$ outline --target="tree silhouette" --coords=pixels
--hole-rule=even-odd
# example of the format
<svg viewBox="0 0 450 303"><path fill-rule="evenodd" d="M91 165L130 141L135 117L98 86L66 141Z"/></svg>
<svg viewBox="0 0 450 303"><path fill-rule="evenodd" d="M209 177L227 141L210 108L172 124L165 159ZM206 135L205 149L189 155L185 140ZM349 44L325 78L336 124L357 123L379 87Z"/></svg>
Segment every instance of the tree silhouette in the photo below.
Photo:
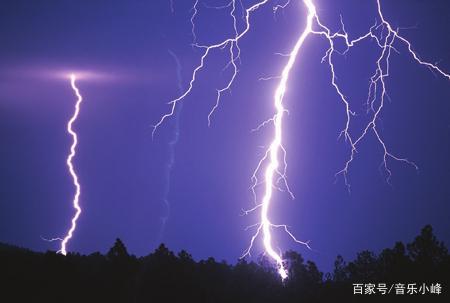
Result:
<svg viewBox="0 0 450 303"><path fill-rule="evenodd" d="M338 255L334 263L334 269L333 274L330 278L335 282L343 282L348 280L349 274L346 263L341 255Z"/></svg>
<svg viewBox="0 0 450 303"><path fill-rule="evenodd" d="M125 246L122 241L118 238L117 238L113 247L108 251L107 256L108 259L113 261L116 260L121 260L129 258L129 255Z"/></svg>
<svg viewBox="0 0 450 303"><path fill-rule="evenodd" d="M354 260L347 262L339 254L335 260L333 271L325 275L319 270L314 262L305 260L297 251L287 251L283 256L289 275L286 280L281 281L272 262L264 255L259 256L256 263L241 258L235 265L216 261L213 257L196 262L189 253L183 250L176 255L162 243L154 252L139 258L129 254L125 245L119 238L105 255L96 252L87 256L71 252L66 256L54 252L38 253L12 246L0 244L0 302L62 302L200 302L244 302L248 303L283 302L353 302L358 298L353 295L352 283L441 283L444 287L443 293L437 298L449 303L446 287L449 283L450 257L444 243L437 240L431 227L427 225L411 243L405 245L399 241L391 248L384 249L378 255L367 250L360 252ZM420 297L430 303L435 297L431 295ZM407 300L419 298L411 296ZM381 297L371 297L376 301ZM362 302L368 297L362 296ZM390 301L384 298L381 302Z"/></svg>
<svg viewBox="0 0 450 303"><path fill-rule="evenodd" d="M366 250L357 254L357 258L346 266L349 273L353 280L361 282L366 282L366 283L378 280L378 270L379 268L376 255L372 252Z"/></svg>
<svg viewBox="0 0 450 303"><path fill-rule="evenodd" d="M438 264L443 262L448 256L448 251L443 242L438 241L434 235L431 225L426 225L421 231L420 235L415 238L414 242L413 242L407 246L408 252L413 262L421 263L421 264L429 266L434 267Z"/></svg>

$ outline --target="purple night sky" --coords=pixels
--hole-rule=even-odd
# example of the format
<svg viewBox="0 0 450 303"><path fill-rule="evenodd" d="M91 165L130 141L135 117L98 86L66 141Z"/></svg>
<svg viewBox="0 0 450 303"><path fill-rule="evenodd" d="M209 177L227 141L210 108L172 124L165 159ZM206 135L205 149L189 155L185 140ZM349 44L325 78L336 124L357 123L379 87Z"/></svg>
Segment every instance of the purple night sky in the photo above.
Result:
<svg viewBox="0 0 450 303"><path fill-rule="evenodd" d="M185 99L179 122L180 129L168 198L171 205L170 217L161 236L161 219L166 213L164 205L165 171L169 158L169 142L173 136L175 120L167 120L151 139L152 126L168 109L167 102L179 95L176 63L169 50L178 56L185 89L202 52L192 47L190 16L193 1L173 0L173 12L169 0L97 1L52 0L44 1L9 0L1 2L0 23L0 241L41 251L59 249L59 242L47 243L40 238L62 237L67 230L74 212L71 203L74 188L65 163L71 142L66 126L76 100L64 73L82 71L87 74L77 82L84 99L79 118L74 125L79 137L78 151L74 161L82 189L80 201L83 209L74 237L68 245L68 250L89 254L96 251L106 252L119 236L134 255L146 255L163 242L173 251L185 249L197 259L210 257L234 263L246 248L253 233L244 228L258 222L258 214L241 216L242 210L252 207L251 176L272 135L270 126L256 133L250 131L273 114L273 93L278 81L258 81L259 77L278 76L287 58L274 54L289 52L304 27L306 12L300 1L292 0L288 7L273 14L274 2L252 14L252 29L240 43L242 52L239 73L230 93L226 93L208 128L207 116L215 102L216 89L225 86L232 70L222 70L227 63L227 50L212 52L191 94ZM403 45L395 45L401 54L393 53L387 86L389 97L379 123L383 138L391 151L416 163L420 170L392 160L388 162L393 174L390 186L380 165L383 152L371 133L361 145L348 175L352 190L349 194L342 178L334 176L343 166L350 152L349 145L337 138L345 123L344 107L330 84L329 66L320 62L327 49L326 40L310 35L292 71L285 100L284 141L287 152L289 185L296 198L292 201L286 193L276 193L270 213L275 223L286 223L300 240L311 240L312 251L294 243L283 232L274 232L277 247L282 250L295 249L307 258L316 261L322 270L329 270L337 253L352 259L359 250L368 249L377 252L398 240L410 242L425 224L431 224L437 236L448 245L450 240L450 89L448 80L415 63ZM382 2L385 17L409 39L420 56L450 72L450 6L446 0L423 1L415 0L387 1ZM358 132L368 117L365 112L368 84L379 49L366 42L336 60L338 80L357 115L351 131ZM362 35L376 21L376 1L316 0L315 4L324 23L337 32L341 13L350 37ZM227 0L201 0L196 26L198 42L204 44L215 43L234 33L228 11L208 8L228 4ZM256 241L254 256L263 251L261 241ZM242 1L247 8L256 1Z"/></svg>

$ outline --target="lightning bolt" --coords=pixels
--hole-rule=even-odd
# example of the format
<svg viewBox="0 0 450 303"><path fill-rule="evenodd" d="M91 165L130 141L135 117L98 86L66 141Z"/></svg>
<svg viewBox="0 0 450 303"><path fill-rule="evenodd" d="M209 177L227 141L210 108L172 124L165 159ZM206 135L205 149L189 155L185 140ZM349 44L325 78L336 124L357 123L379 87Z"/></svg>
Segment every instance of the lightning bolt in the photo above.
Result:
<svg viewBox="0 0 450 303"><path fill-rule="evenodd" d="M168 103L170 106L170 111L162 116L158 122L153 126L152 137L154 137L157 128L168 118L174 115L177 104L187 96L192 91L197 75L203 68L207 57L214 50L218 50L229 47L230 55L230 62L226 66L232 65L234 69L234 72L228 84L224 88L217 90L218 98L216 104L212 109L208 115L208 124L212 123L211 122L210 118L219 104L221 94L230 87L238 72L236 62L240 57L240 49L238 43L247 33L250 29L250 21L249 21L251 13L255 11L263 5L271 0L267 0L261 1L246 9L245 11L244 18L246 25L245 29L240 33L238 33L236 25L236 17L235 13L236 5L236 0L231 0L232 11L229 13L235 26L235 36L227 39L216 44L208 45L201 45L196 42L194 17L197 15L198 11L197 5L199 1L195 1L194 8L193 7L194 13L191 18L192 26L192 32L194 40L193 46L204 50L204 51L200 59L200 63L193 71L191 79L187 90L182 95Z"/></svg>
<svg viewBox="0 0 450 303"><path fill-rule="evenodd" d="M169 158L166 164L165 179L165 187L163 193L163 201L166 208L166 214L161 218L162 224L160 234L158 238L162 238L166 223L170 215L170 204L168 198L170 191L171 175L173 168L175 164L175 148L178 142L180 134L179 123L180 125L180 115L182 110L183 104L182 103L175 109L174 118L174 132L172 137L168 144L169 150ZM177 83L178 89L181 93L183 92L182 77L182 71L181 64L176 54L172 51L168 50L169 54L174 60L176 64L177 70Z"/></svg>
<svg viewBox="0 0 450 303"><path fill-rule="evenodd" d="M70 148L70 152L66 160L67 167L72 178L74 187L75 187L75 192L72 203L75 213L71 220L71 225L68 231L62 240L59 252L64 255L68 254L67 253L67 244L72 237L75 230L77 226L77 221L82 212L81 208L79 204L79 199L81 191L81 187L79 183L77 175L72 161L76 154L76 148L78 143L78 139L77 134L73 129L73 123L77 120L79 113L81 104L83 99L76 84L77 78L75 74L70 74L70 81L71 87L73 91L77 98L75 105L75 110L67 125L67 132L71 135L72 139L72 144Z"/></svg>
<svg viewBox="0 0 450 303"><path fill-rule="evenodd" d="M436 65L423 60L419 56L414 50L410 42L400 34L398 29L394 30L390 23L386 20L382 12L380 0L377 0L377 8L378 16L380 20L374 24L366 34L349 41L349 39L341 16L341 33L337 33L331 34L330 30L324 26L316 15L318 25L321 30L312 33L324 36L328 41L330 46L322 60L328 62L332 76L332 84L339 96L345 106L346 116L346 124L340 135L345 137L345 140L349 143L351 151L350 155L344 166L335 176L342 174L346 185L350 191L350 185L347 178L349 167L354 159L357 152L357 147L370 131L372 131L383 150L383 155L381 165L387 173L387 181L389 184L392 173L387 164L387 160L390 159L406 163L418 170L418 166L413 162L406 158L400 157L390 152L377 127L377 122L385 104L385 99L387 95L386 83L386 79L389 75L390 65L390 59L392 51L399 53L393 45L396 41L406 46L408 52L416 63L428 68L433 71L450 80L450 74L446 73ZM371 39L375 41L375 45L380 49L380 54L376 62L376 68L374 73L370 79L367 101L368 112L372 112L372 117L363 130L358 136L351 136L349 130L351 119L355 114L350 108L349 103L336 82L337 79L332 59L334 54L339 54L334 47L334 43L335 39L342 39L346 42L347 49L344 54L348 52L351 47L366 39ZM380 95L377 99L377 94Z"/></svg>
<svg viewBox="0 0 450 303"><path fill-rule="evenodd" d="M193 13L192 14L190 19L191 25L191 31L193 40L193 44L195 44L197 39L195 31L195 23L194 19L196 18L198 11L197 7L199 2L199 0L195 0L195 2L192 8Z"/></svg>
<svg viewBox="0 0 450 303"><path fill-rule="evenodd" d="M349 191L351 186L347 178L349 168L355 157L359 143L372 131L384 152L381 164L387 173L388 184L392 173L388 166L388 159L404 162L418 169L417 165L413 162L390 152L377 127L377 123L384 106L386 95L386 79L389 75L389 62L392 52L398 52L394 45L396 42L404 45L415 62L450 80L450 75L436 65L423 60L419 56L414 50L410 42L400 34L398 29L394 29L382 14L380 0L376 1L378 19L368 32L354 39L350 39L341 16L341 29L334 33L320 21L316 8L312 0L300 0L307 9L306 26L298 37L294 46L288 54L284 55L287 59L280 76L269 78L280 80L274 93L273 102L275 112L273 117L260 124L255 130L271 125L274 129L274 135L271 142L264 155L260 160L252 176L252 190L256 205L251 209L245 210L244 215L260 210L260 222L247 227L257 229L242 257L249 255L255 241L261 233L265 252L275 263L279 274L283 280L288 277L288 271L284 264L281 253L276 252L272 243L272 228L279 228L283 230L296 242L304 245L310 249L309 242L304 242L296 239L285 224L272 224L269 214L274 189L285 191L293 198L293 194L289 188L287 180L287 172L286 149L282 146L283 128L283 116L287 111L283 104L290 73L307 38L313 35L324 37L328 43L329 47L322 59L322 63L327 63L330 69L331 77L330 85L334 88L343 105L346 119L345 124L339 136L344 138L350 148L350 154L342 169L336 173L336 177L342 174ZM350 107L350 103L338 83L333 58L337 55L344 55L363 40L371 40L380 51L376 64L375 72L370 79L366 103L371 117L360 134L352 135L349 130L352 119L356 114ZM155 125L152 133L153 137L156 130L168 118L174 116L177 105L189 95L197 78L197 74L202 70L209 55L212 51L228 48L230 60L225 68L232 67L233 73L224 87L217 90L216 102L208 115L208 126L214 112L218 107L223 93L229 89L236 79L238 72L237 66L241 51L239 47L239 41L251 30L250 15L258 9L269 2L269 0L260 1L246 9L243 18L245 27L240 33L237 28L236 7L236 0L231 0L229 4L220 8L231 8L230 15L234 28L234 36L217 43L209 45L201 45L196 42L194 19L198 12L198 1L195 2L191 19L194 42L194 46L205 51L201 56L199 65L194 69L187 90L177 98L169 102L170 108L169 112L163 115ZM337 40L343 40L347 48L344 52L340 52L334 47ZM260 185L264 185L264 195L259 199L256 194L256 187ZM284 9L290 4L289 0L282 5L273 6L274 13L280 9ZM279 186L280 182L284 185L284 189ZM261 173L263 181L259 181Z"/></svg>

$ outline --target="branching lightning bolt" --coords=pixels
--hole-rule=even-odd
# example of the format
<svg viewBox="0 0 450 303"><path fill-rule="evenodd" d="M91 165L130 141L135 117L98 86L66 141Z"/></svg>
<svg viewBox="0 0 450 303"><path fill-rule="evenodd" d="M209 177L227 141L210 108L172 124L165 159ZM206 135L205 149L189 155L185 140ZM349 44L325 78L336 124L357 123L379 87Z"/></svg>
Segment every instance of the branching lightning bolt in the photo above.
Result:
<svg viewBox="0 0 450 303"><path fill-rule="evenodd" d="M332 83L345 106L346 116L347 117L345 126L341 133L349 143L351 150L350 155L344 166L335 176L342 174L344 177L345 183L350 191L350 185L347 178L349 167L353 160L357 151L357 146L365 137L369 131L373 131L376 138L383 150L383 158L381 163L387 174L387 182L389 183L392 174L387 164L389 158L397 161L404 162L412 166L417 170L418 166L413 162L405 158L397 156L390 152L377 127L377 121L385 103L385 99L387 95L385 81L389 74L390 67L389 62L392 50L399 52L393 47L394 42L398 41L406 45L408 52L417 63L424 66L450 80L450 74L446 73L436 65L422 60L413 49L411 44L407 39L400 35L398 30L394 30L388 21L384 18L381 8L380 0L377 0L377 10L380 23L371 27L368 33L350 41L341 17L342 33L337 33L331 34L330 30L323 25L316 15L316 19L320 30L312 33L324 36L328 41L330 46L322 60L328 62L332 76ZM344 39L347 46L345 53L352 47L364 39L370 39L374 40L381 51L376 63L376 68L375 72L370 79L367 101L368 110L373 113L372 117L359 136L353 137L349 134L349 129L351 118L354 114L350 109L349 103L339 87L336 83L336 76L332 59L333 54L339 53L334 48L334 39ZM378 100L378 106L375 105L377 98L377 94L381 94ZM378 37L376 34L377 31L381 33Z"/></svg>
<svg viewBox="0 0 450 303"><path fill-rule="evenodd" d="M73 184L75 188L75 192L72 203L75 213L71 220L71 225L67 233L64 237L61 242L61 246L59 252L64 255L68 254L67 253L67 244L72 237L75 230L77 226L77 221L82 211L79 203L79 199L81 192L81 187L79 183L77 175L72 161L76 154L76 148L78 143L78 139L77 134L73 129L73 123L77 120L79 113L81 104L83 99L76 84L76 79L77 79L75 74L71 74L70 77L71 88L72 88L77 98L75 106L75 110L72 116L67 125L67 132L71 135L72 139L72 144L70 148L70 152L67 158L66 162L68 169L73 181Z"/></svg>
<svg viewBox="0 0 450 303"><path fill-rule="evenodd" d="M283 116L287 111L283 105L284 98L287 88L290 72L298 57L306 39L311 35L323 36L329 42L329 47L321 61L329 65L331 74L331 84L334 88L342 103L345 111L345 125L340 134L350 146L350 155L343 168L336 173L336 177L342 175L349 190L350 186L347 178L349 167L354 159L360 142L372 131L383 150L382 165L387 173L387 183L392 175L387 162L390 159L404 162L418 169L415 163L405 158L399 157L390 152L377 127L377 122L383 109L386 96L386 79L389 75L389 61L392 51L399 52L394 46L395 41L407 46L408 52L416 62L450 80L450 75L434 64L422 60L414 50L411 44L407 39L400 35L399 30L394 30L382 13L380 0L377 0L378 21L372 26L366 34L350 40L341 17L341 30L334 33L320 21L316 8L312 0L301 0L307 10L306 26L297 39L295 45L288 54L282 55L287 58L287 62L283 68L280 76L269 79L280 79L273 97L275 112L272 118L265 121L257 127L256 131L268 125L273 125L274 135L268 148L259 162L252 176L252 190L255 200L255 206L243 213L248 214L256 210L260 210L260 222L247 228L256 228L256 232L251 238L249 247L244 251L243 257L249 255L255 241L262 232L263 243L265 251L276 263L278 272L283 280L288 276L288 271L284 264L281 253L277 253L273 247L271 229L276 228L283 229L294 241L310 248L309 243L297 240L285 224L274 224L270 221L269 214L274 189L285 191L293 198L293 194L289 188L287 180L287 172L286 151L282 144L283 130ZM368 112L371 116L370 121L366 124L361 133L356 136L350 134L350 124L355 113L351 110L349 101L338 84L333 59L335 55L344 55L354 46L364 40L372 40L381 51L376 63L375 71L370 80L367 100ZM188 89L177 98L169 102L170 111L161 117L159 121L154 126L152 137L160 125L168 118L174 116L176 107L192 90L198 74L203 68L208 55L213 51L219 49L229 48L230 61L225 68L233 66L233 73L226 85L222 88L217 90L217 96L215 104L208 115L208 125L210 125L212 116L218 107L223 93L229 89L236 79L238 72L237 66L241 51L238 44L251 28L250 15L271 0L260 1L246 9L243 17L245 28L239 33L236 16L236 0L231 0L228 5L220 8L231 8L230 15L232 19L235 35L215 44L207 45L199 45L196 41L194 19L198 12L198 1L195 2L191 19L194 42L193 45L204 50L199 64L193 71ZM335 42L339 39L346 43L346 50L342 53L335 48ZM264 194L259 203L255 188L260 185L264 185ZM287 7L290 1L282 5L277 5L273 8L274 12ZM259 181L259 174L263 175L263 181ZM284 189L279 186L280 182L284 185Z"/></svg>
<svg viewBox="0 0 450 303"><path fill-rule="evenodd" d="M202 70L204 66L206 58L207 58L211 51L224 48L228 46L230 51L230 63L234 68L234 72L228 84L222 89L218 89L218 98L216 103L208 115L208 124L212 123L210 119L219 104L221 94L230 87L238 72L236 62L240 56L240 49L238 43L242 37L244 37L250 29L250 14L271 0L263 0L246 9L245 12L244 18L246 25L245 29L240 33L238 33L236 25L236 17L235 13L236 5L236 0L231 1L232 10L230 14L231 17L235 26L235 36L227 39L216 44L208 45L201 45L196 43L195 29L193 20L195 19L191 17L192 27L192 32L194 37L194 41L193 45L196 47L204 50L200 60L200 64L194 69L188 88L181 96L169 102L170 107L170 111L161 117L161 119L153 126L152 137L153 137L158 127L168 118L174 115L177 104L185 98L192 91L198 72ZM198 13L197 6L198 1L195 1L194 8L194 16ZM235 47L237 51L234 51Z"/></svg>

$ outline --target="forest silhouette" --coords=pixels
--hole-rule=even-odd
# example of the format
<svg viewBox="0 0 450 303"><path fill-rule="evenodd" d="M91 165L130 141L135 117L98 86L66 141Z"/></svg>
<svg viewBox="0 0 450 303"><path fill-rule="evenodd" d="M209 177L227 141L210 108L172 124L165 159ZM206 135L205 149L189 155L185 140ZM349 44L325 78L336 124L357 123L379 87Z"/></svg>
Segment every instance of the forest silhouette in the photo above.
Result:
<svg viewBox="0 0 450 303"><path fill-rule="evenodd" d="M313 261L307 261L296 251L286 251L283 256L290 275L285 281L281 281L272 263L262 254L255 263L242 260L233 265L210 258L196 262L189 253L183 250L176 255L163 244L147 256L139 257L129 254L123 242L118 238L106 255L95 253L88 255L73 253L64 256L53 251L40 253L0 243L0 302L247 302L441 302L450 302L448 294L450 267L450 256L443 242L436 239L431 226L427 225L410 244L398 242L391 248L384 249L378 254L368 251L359 252L354 260L346 262L342 256L337 256L332 272L323 274ZM417 293L396 294L394 290L384 295L378 292L374 294L364 294L368 285L373 284L377 287L383 282L388 287L399 284L417 283ZM418 291L421 285L431 285L437 283L442 287L440 294L427 292L423 294ZM362 284L362 294L354 294L355 284Z"/></svg>

